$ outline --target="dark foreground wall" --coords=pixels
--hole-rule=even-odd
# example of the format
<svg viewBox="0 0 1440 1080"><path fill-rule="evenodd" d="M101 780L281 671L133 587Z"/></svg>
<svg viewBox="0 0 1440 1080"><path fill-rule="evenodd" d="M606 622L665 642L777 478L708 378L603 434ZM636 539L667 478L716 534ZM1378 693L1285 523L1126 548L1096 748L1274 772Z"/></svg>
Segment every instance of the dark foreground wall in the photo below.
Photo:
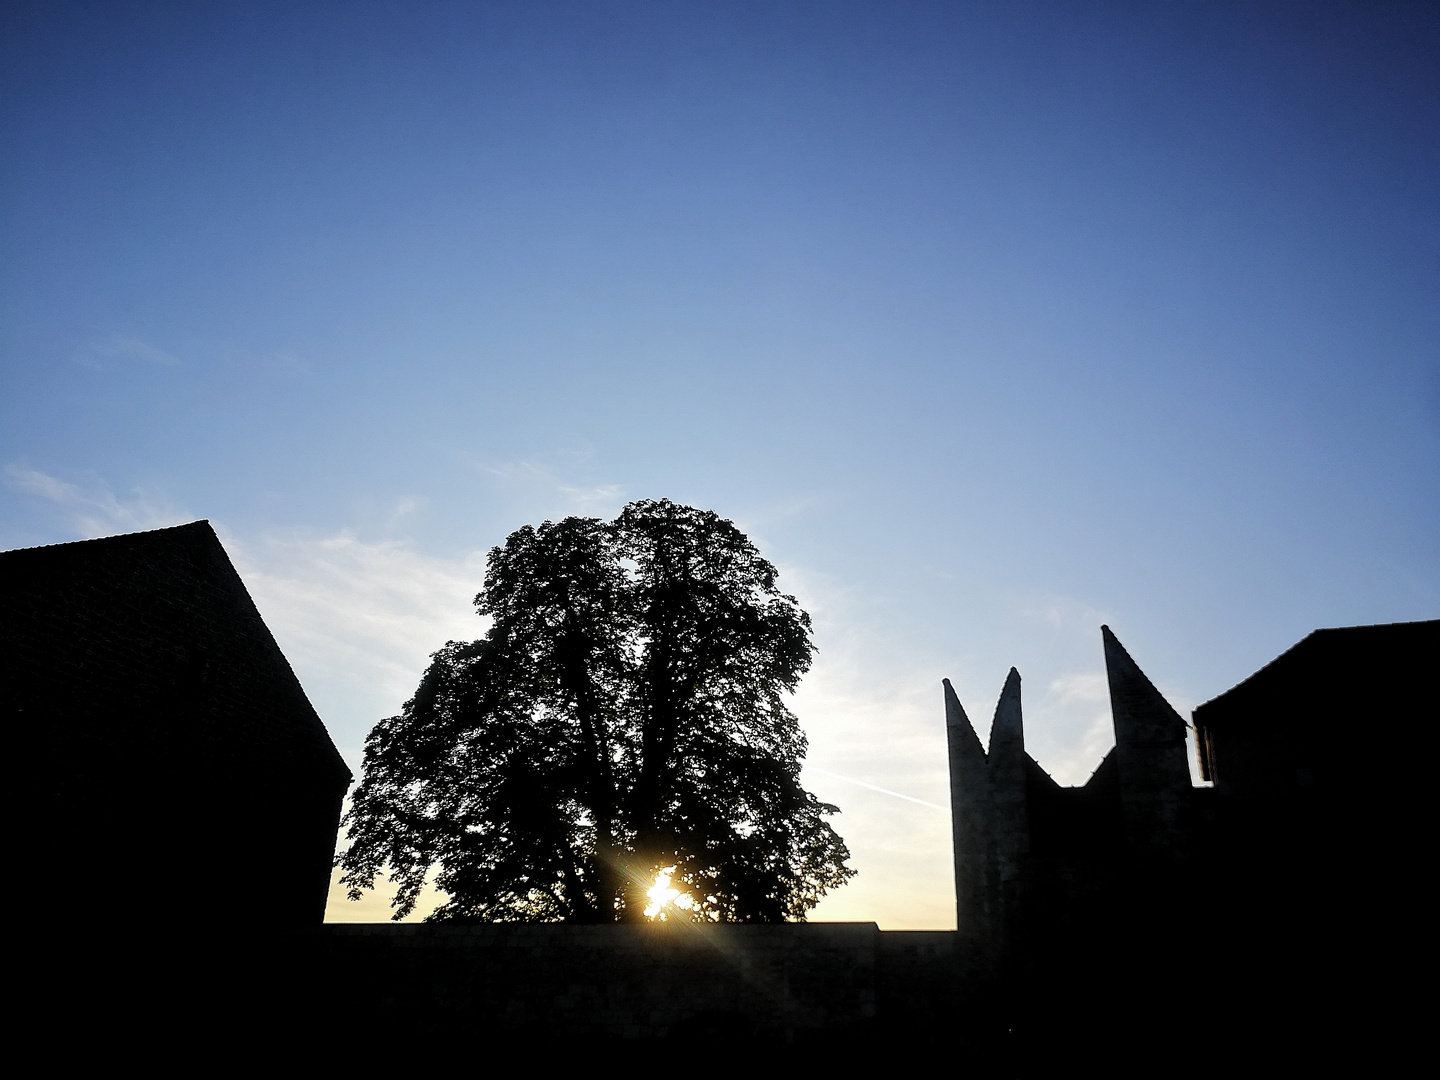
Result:
<svg viewBox="0 0 1440 1080"><path fill-rule="evenodd" d="M1176 936L1147 948L1058 955L1007 980L988 978L954 932L880 931L871 923L816 923L763 926L328 925L306 929L215 926L170 932L94 922L51 936L27 935L35 965L12 980L25 991L18 1037L35 1041L53 1062L188 1062L313 1060L412 1070L433 1065L507 1073L529 1054L537 1067L575 1059L670 1063L692 1072L730 1072L737 1063L821 1066L823 1072L944 1063L968 1077L1048 1076L1098 1056L1109 1076L1196 1076L1232 1062L1265 1068L1335 1060L1358 1041L1376 1053L1375 1023L1355 1013L1356 998L1374 987L1347 986L1338 1011L1297 990L1294 973L1280 965L1252 961L1245 973L1207 971Z"/></svg>
<svg viewBox="0 0 1440 1080"><path fill-rule="evenodd" d="M573 1040L759 1039L783 1043L825 1041L863 1042L882 1029L927 1027L950 1010L961 995L965 966L951 932L881 932L873 922L767 925L572 926L552 924L510 925L329 925L307 939L320 983L334 987L334 1001L344 1001L345 1024L392 1023L402 1016L408 1027L453 1037L526 1038Z"/></svg>
<svg viewBox="0 0 1440 1080"><path fill-rule="evenodd" d="M173 932L90 923L38 942L35 968L17 978L34 1013L20 1029L67 1054L111 1061L162 1054L195 1060L195 1055L358 1054L376 1062L474 1062L535 1050L562 1056L605 1046L622 1055L651 1047L684 1049L698 1068L710 1055L793 1054L804 1061L914 1053L959 1039L976 1054L986 1054L995 1030L953 932L880 932L873 923L821 923L748 926L645 926L333 924L307 929L210 926Z"/></svg>

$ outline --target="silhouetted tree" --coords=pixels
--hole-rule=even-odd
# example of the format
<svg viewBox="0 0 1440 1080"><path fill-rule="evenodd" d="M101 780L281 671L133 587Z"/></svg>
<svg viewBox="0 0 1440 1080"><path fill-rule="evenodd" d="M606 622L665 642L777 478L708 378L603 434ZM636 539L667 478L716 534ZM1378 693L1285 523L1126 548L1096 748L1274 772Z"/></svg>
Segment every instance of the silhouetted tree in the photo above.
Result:
<svg viewBox="0 0 1440 1080"><path fill-rule="evenodd" d="M733 524L711 513L661 500L631 503L612 524L578 516L519 530L491 552L476 610L494 620L483 640L444 646L400 715L380 722L366 741L364 776L346 820L351 844L339 860L353 899L387 868L397 885L396 918L411 912L430 872L449 898L431 918L597 921L640 918L657 871L672 868L671 880L697 917L727 921L775 921L802 916L825 892L851 877L846 847L823 817L837 811L805 791L798 780L807 741L783 699L808 668L813 650L808 616L776 587L776 571Z"/></svg>

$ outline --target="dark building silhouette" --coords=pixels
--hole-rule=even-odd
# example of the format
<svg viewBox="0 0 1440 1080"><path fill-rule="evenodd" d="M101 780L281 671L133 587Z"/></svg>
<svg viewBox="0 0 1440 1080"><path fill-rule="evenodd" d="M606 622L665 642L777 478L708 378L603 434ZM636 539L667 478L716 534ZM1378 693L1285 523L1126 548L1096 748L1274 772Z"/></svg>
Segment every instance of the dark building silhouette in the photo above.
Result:
<svg viewBox="0 0 1440 1080"><path fill-rule="evenodd" d="M1116 742L1084 787L1062 788L1025 751L1019 673L1012 668L995 711L987 754L948 680L944 682L950 764L958 933L994 966L1015 960L1017 950L1041 935L1051 947L1056 930L1082 930L1086 909L1111 901L1120 877L1133 873L1152 880L1184 861L1193 815L1184 721L1154 687L1107 627L1102 630Z"/></svg>
<svg viewBox="0 0 1440 1080"><path fill-rule="evenodd" d="M1406 991L1417 953L1430 938L1433 905L1427 854L1434 849L1433 732L1440 720L1435 681L1440 670L1440 621L1319 629L1238 685L1193 710L1201 772L1213 784L1198 838L1197 864L1206 879L1196 891L1209 907L1196 913L1197 929L1217 968L1254 973L1269 957L1293 970L1312 994L1331 995L1345 1006L1342 1015L1318 1008L1346 1030L1368 1015L1377 1050L1416 1022L1415 1000Z"/></svg>
<svg viewBox="0 0 1440 1080"><path fill-rule="evenodd" d="M1367 771L1354 768L1356 751L1388 727L1410 728L1440 718L1432 683L1440 669L1440 621L1319 629L1241 683L1195 709L1193 716L1202 774L1220 795L1242 800L1311 799L1368 784Z"/></svg>
<svg viewBox="0 0 1440 1080"><path fill-rule="evenodd" d="M1186 757L1186 725L1108 629L1101 627L1116 743L1083 787L1061 787L1025 752L1019 674L1011 670L995 713L987 754L949 681L945 682L954 835L958 938L1013 1013L1074 1036L1123 1014L1135 1027L1133 1047L1165 1030L1182 1006L1205 1016L1206 1038L1215 1043L1270 1045L1287 1038L1298 1056L1313 1054L1336 1035L1369 1024L1395 986L1394 958L1422 932L1421 881L1414 856L1429 846L1427 784L1411 756L1396 751L1408 739L1417 751L1437 717L1432 683L1440 668L1440 621L1318 630L1257 673L1193 712L1201 772L1213 787L1193 786ZM1074 994L1076 973L1084 973L1084 994Z"/></svg>
<svg viewBox="0 0 1440 1080"><path fill-rule="evenodd" d="M174 528L0 553L3 695L11 729L20 739L25 843L44 874L43 913L50 918L181 923L199 921L300 926L322 922L342 799L352 777L207 521Z"/></svg>

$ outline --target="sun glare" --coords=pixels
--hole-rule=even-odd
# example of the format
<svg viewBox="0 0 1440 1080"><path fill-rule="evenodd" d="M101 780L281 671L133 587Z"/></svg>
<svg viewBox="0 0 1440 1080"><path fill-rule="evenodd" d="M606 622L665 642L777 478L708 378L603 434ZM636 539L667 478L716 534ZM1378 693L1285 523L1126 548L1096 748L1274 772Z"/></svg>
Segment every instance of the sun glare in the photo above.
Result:
<svg viewBox="0 0 1440 1080"><path fill-rule="evenodd" d="M692 906L691 896L671 886L675 866L661 869L656 875L655 883L647 892L650 903L644 910L645 917L652 919L664 919L678 911L688 911Z"/></svg>

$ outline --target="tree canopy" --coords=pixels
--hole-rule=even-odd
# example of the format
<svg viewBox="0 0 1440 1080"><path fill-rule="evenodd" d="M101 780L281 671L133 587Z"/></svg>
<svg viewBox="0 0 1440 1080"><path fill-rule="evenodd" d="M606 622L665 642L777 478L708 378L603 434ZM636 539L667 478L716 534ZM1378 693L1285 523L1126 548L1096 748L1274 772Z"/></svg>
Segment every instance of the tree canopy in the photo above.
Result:
<svg viewBox="0 0 1440 1080"><path fill-rule="evenodd" d="M677 908L701 919L755 922L800 918L828 891L850 878L847 849L824 817L838 811L805 791L798 780L807 742L784 699L812 662L811 621L792 596L778 592L776 570L732 523L710 512L661 500L630 503L612 523L579 516L519 529L491 552L477 610L494 621L482 640L442 647L400 715L381 721L366 740L363 778L346 819L350 844L339 860L352 899L387 870L398 887L395 918L411 913L429 874L448 899L430 918L595 922L642 919L658 874L668 873Z"/></svg>

